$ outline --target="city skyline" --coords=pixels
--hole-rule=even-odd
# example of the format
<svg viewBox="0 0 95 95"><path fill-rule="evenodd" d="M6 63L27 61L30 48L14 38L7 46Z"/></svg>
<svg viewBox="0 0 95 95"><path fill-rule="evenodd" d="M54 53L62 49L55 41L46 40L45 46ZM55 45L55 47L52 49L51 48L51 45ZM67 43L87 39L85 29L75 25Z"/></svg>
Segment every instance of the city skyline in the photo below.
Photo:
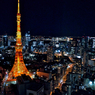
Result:
<svg viewBox="0 0 95 95"><path fill-rule="evenodd" d="M77 0L79 1L73 0L74 1L68 0L69 1L61 0L56 1L54 0L48 0L42 1L44 0L39 1L39 0L34 1L30 0L21 0L21 29L22 35L26 35L24 34L28 31L30 31L31 35L49 36L95 36L94 34L95 26L94 21L95 23L94 15L95 17L94 10L95 12L94 3L95 1L93 0ZM7 33L9 35L14 35L15 37L17 29L16 28L16 23L17 5L17 0L9 0L11 1L5 0L1 0L0 3L0 13L1 11L0 18L0 35L3 35Z"/></svg>
<svg viewBox="0 0 95 95"><path fill-rule="evenodd" d="M94 12L89 9L91 2L89 2L89 7L84 6L83 4L88 4L83 0L75 2L71 2L67 3L67 2L63 0L55 1L50 0L42 1L32 1L28 0L27 2L24 0L17 0L13 2L9 1L9 6L6 1L7 6L2 7L2 10L1 15L8 14L3 17L4 18L1 17L1 23L0 27L4 27L5 28L0 28L2 31L4 30L8 30L6 32L8 35L0 35L0 95L56 95L79 95L77 94L84 95L94 95L95 91L95 37L88 37L89 30L92 27L90 22L95 23L93 19L93 22L92 22L91 13L88 15L89 11ZM46 36L56 36L58 37L44 37ZM16 35L16 39L14 36L9 36L10 34L12 35ZM40 37L34 36L32 36L33 35L40 35ZM2 6L6 4L2 1ZM63 31L64 26L67 30ZM84 27L86 31L87 30L85 35L85 30L83 33ZM79 37L70 37L72 36L77 36ZM0 31L1 34L5 33ZM91 25L88 28L87 25ZM93 32L95 28L92 28ZM81 7L83 9L80 11ZM25 35L23 38L21 36ZM65 8L66 8L68 9L66 11ZM16 15L16 20L15 17L15 13ZM30 36L29 32L32 35ZM67 8L67 4L69 7ZM79 26L79 30L77 30L78 28ZM80 35L83 34L84 36ZM80 7L78 6L81 5ZM26 34L24 33L27 32Z"/></svg>

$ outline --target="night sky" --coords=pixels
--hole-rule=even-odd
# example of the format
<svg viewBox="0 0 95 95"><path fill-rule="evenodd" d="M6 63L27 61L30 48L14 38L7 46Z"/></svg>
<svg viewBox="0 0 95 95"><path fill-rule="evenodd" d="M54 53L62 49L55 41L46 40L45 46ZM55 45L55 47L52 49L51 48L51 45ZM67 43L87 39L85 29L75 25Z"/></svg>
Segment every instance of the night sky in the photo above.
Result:
<svg viewBox="0 0 95 95"><path fill-rule="evenodd" d="M26 35L24 34L28 31L30 31L31 35L36 36L34 35L47 36L95 36L95 0L20 0L21 2L21 29L22 35ZM6 34L15 36L16 34L16 24L17 4L17 0L0 0L0 35L2 35Z"/></svg>

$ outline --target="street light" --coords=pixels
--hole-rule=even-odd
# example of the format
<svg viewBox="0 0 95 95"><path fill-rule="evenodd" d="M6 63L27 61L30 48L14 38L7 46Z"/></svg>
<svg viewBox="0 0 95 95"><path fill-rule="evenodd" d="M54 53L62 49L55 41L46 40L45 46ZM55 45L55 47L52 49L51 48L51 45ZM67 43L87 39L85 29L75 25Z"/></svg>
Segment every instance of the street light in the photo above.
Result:
<svg viewBox="0 0 95 95"><path fill-rule="evenodd" d="M90 87L91 86L94 91L95 89L95 80L94 78L94 82L90 81L89 82Z"/></svg>
<svg viewBox="0 0 95 95"><path fill-rule="evenodd" d="M92 81L90 81L89 84L92 85Z"/></svg>

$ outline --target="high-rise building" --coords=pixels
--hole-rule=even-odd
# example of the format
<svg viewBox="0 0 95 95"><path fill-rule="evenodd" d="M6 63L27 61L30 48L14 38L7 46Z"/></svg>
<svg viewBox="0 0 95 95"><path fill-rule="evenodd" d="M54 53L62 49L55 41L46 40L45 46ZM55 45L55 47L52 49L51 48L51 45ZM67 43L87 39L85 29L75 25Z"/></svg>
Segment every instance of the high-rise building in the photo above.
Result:
<svg viewBox="0 0 95 95"><path fill-rule="evenodd" d="M5 35L3 37L3 43L4 47L8 46L8 37L9 36Z"/></svg>
<svg viewBox="0 0 95 95"><path fill-rule="evenodd" d="M20 4L19 0L18 1L18 6L17 19L17 30L16 39L15 52L16 50L15 55L15 61L13 66L9 74L8 79L9 80L17 77L23 75L21 74L29 75L30 76L29 72L26 67L23 60L22 49L23 48L21 40L21 29L20 24L21 20L20 17L21 19L20 8Z"/></svg>
<svg viewBox="0 0 95 95"><path fill-rule="evenodd" d="M95 48L95 37L93 40L93 44L92 48Z"/></svg>
<svg viewBox="0 0 95 95"><path fill-rule="evenodd" d="M49 48L48 46L47 53L47 61L49 62L53 62L54 58L54 51L52 46L50 46Z"/></svg>
<svg viewBox="0 0 95 95"><path fill-rule="evenodd" d="M29 45L30 37L30 31L27 31L29 32L25 34L25 45L28 46Z"/></svg>

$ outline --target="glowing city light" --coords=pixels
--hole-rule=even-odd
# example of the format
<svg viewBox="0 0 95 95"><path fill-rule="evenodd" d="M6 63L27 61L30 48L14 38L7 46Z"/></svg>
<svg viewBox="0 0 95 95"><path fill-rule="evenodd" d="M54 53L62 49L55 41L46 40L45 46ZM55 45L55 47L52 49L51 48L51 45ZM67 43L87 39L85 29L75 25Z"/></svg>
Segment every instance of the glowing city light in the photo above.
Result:
<svg viewBox="0 0 95 95"><path fill-rule="evenodd" d="M90 81L89 84L92 85L92 81Z"/></svg>

